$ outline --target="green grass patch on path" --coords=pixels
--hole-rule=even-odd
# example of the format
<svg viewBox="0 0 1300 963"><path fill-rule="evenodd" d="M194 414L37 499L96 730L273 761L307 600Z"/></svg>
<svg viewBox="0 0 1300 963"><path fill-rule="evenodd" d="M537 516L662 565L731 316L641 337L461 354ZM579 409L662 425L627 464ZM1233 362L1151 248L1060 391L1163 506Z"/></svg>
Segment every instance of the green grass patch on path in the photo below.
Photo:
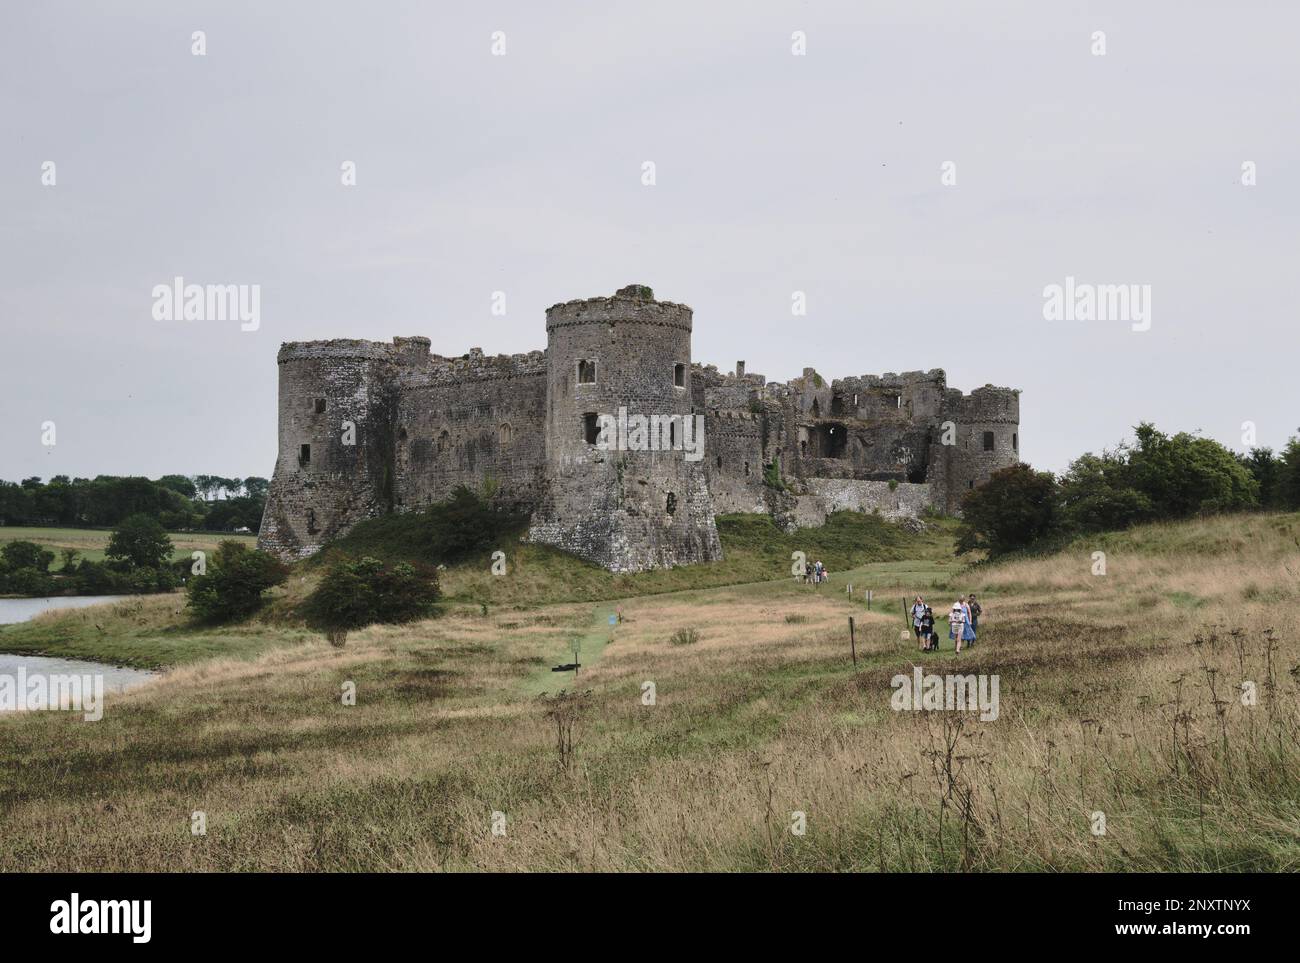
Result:
<svg viewBox="0 0 1300 963"><path fill-rule="evenodd" d="M586 631L576 637L580 667L577 672L551 672L552 666L574 662L574 651L572 639L563 651L557 651L551 660L525 681L523 687L526 694L534 696L544 693L555 693L562 689L575 690L582 684L582 670L591 668L597 662L607 645L613 641L618 628L617 624L610 625L610 617L616 617L616 606L610 602L594 606L592 621Z"/></svg>

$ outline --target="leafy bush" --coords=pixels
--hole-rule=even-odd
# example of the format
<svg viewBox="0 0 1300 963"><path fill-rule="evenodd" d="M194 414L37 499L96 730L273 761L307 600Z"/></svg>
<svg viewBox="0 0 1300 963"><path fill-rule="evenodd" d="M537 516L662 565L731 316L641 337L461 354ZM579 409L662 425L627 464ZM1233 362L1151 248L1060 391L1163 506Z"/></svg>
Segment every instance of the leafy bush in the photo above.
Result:
<svg viewBox="0 0 1300 963"><path fill-rule="evenodd" d="M32 568L8 569L0 570L0 594L10 594L31 597L45 597L55 593L57 589L54 578L42 571Z"/></svg>
<svg viewBox="0 0 1300 963"><path fill-rule="evenodd" d="M1150 497L1133 487L1129 479L1128 467L1122 453L1104 452L1099 456L1088 453L1078 458L1071 464L1060 480L1063 512L1067 525L1073 532L1092 532L1121 529L1155 517L1156 511Z"/></svg>
<svg viewBox="0 0 1300 963"><path fill-rule="evenodd" d="M82 560L76 568L73 581L79 594L94 595L126 594L131 591L131 583L126 573L113 567L107 563Z"/></svg>
<svg viewBox="0 0 1300 963"><path fill-rule="evenodd" d="M1300 439L1292 437L1283 451L1276 481L1271 493L1274 502L1277 506L1290 510L1300 509Z"/></svg>
<svg viewBox="0 0 1300 963"><path fill-rule="evenodd" d="M35 543L24 541L13 541L0 548L0 594L11 594L32 597L49 595L57 591L55 580L48 572L49 566L54 559L54 553Z"/></svg>
<svg viewBox="0 0 1300 963"><path fill-rule="evenodd" d="M1256 508L1261 504L1286 508L1286 479L1294 464L1296 475L1296 507L1300 507L1300 445L1294 438L1282 458L1275 458L1269 449L1254 449L1248 456L1236 455L1218 442L1186 433L1167 436L1145 421L1134 428L1136 441L1098 455L1087 453L1073 461L1058 482L1048 473L1036 473L1023 464L997 473L983 486L968 493L963 501L964 522L958 533L958 550L986 549L991 557L1032 547L1036 551L1053 548L1053 542L1078 534L1124 529L1137 523Z"/></svg>
<svg viewBox="0 0 1300 963"><path fill-rule="evenodd" d="M1129 451L1127 468L1132 487L1148 497L1165 518L1178 518L1199 514L1237 510L1254 507L1258 504L1259 487L1252 475L1227 448L1211 439L1198 437L1184 432L1171 437L1158 432L1150 423L1141 423L1135 430L1138 444Z"/></svg>
<svg viewBox="0 0 1300 963"><path fill-rule="evenodd" d="M1054 477L1049 472L1036 472L1023 462L995 472L985 484L966 493L962 501L963 522L958 531L957 551L963 553L984 548L991 557L1025 548L1057 531L1060 524L1060 494Z"/></svg>
<svg viewBox="0 0 1300 963"><path fill-rule="evenodd" d="M371 556L356 560L340 560L332 566L305 604L305 612L309 624L327 634L332 644L342 645L348 631L377 623L399 623L415 620L430 615L439 596L437 573L434 568L401 562L390 566Z"/></svg>
<svg viewBox="0 0 1300 963"><path fill-rule="evenodd" d="M243 543L223 540L208 561L204 574L194 576L187 584L188 605L200 619L225 622L246 619L263 605L265 591L286 581L289 569L275 557L264 552L250 549ZM166 570L167 574L174 576L173 570Z"/></svg>
<svg viewBox="0 0 1300 963"><path fill-rule="evenodd" d="M361 522L345 536L332 543L322 560L327 562L340 556L354 558L369 557L384 560L404 560L421 564L454 563L484 552L517 535L527 523L527 517L496 509L482 496L465 486L460 486L445 500L413 513L396 513Z"/></svg>
<svg viewBox="0 0 1300 963"><path fill-rule="evenodd" d="M27 541L12 541L0 548L0 559L8 569L14 570L23 569L31 569L39 573L46 573L55 557L54 553L33 542Z"/></svg>
<svg viewBox="0 0 1300 963"><path fill-rule="evenodd" d="M171 557L173 550L172 542L159 522L148 515L137 514L129 517L112 532L105 554L109 559L120 559L138 568L149 569L160 569Z"/></svg>
<svg viewBox="0 0 1300 963"><path fill-rule="evenodd" d="M494 543L511 526L511 516L493 510L487 501L465 486L458 486L446 501L434 507L427 513L429 556L445 563L459 561Z"/></svg>

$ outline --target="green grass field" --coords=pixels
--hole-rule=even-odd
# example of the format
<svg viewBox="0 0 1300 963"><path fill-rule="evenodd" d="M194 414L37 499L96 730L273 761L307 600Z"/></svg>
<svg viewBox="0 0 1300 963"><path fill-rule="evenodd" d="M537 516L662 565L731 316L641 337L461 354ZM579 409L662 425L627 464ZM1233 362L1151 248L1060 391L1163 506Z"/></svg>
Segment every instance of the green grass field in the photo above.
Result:
<svg viewBox="0 0 1300 963"><path fill-rule="evenodd" d="M56 557L50 571L59 571L63 564L61 551L69 548L78 552L80 557L92 561L103 561L111 531L106 529L85 529L0 526L0 545L13 541L29 541L43 546L54 552ZM194 550L213 551L220 541L229 539L239 541L253 547L257 536L216 533L186 533L168 533L174 545L173 560L187 559Z"/></svg>
<svg viewBox="0 0 1300 963"><path fill-rule="evenodd" d="M1293 871L1300 867L1300 641L1290 629L1300 576L1300 515L1256 515L1159 525L1078 542L1053 555L966 568L954 561L945 525L835 561L837 530L796 533L788 543L733 528L724 537L728 563L625 578L523 551L505 576L490 576L483 558L444 573L451 597L438 619L357 631L337 650L298 625L293 609L316 575L301 567L259 620L232 630L195 629L172 596L152 596L0 630L0 651L54 651L170 669L158 681L110 701L100 723L66 712L0 718L0 870L278 870ZM920 663L929 672L998 675L1002 702L996 722L955 711L894 712L891 679ZM918 654L904 631L901 598L923 592L944 607L966 590L979 591L985 609L979 645L969 653ZM830 584L814 588L788 578L788 548L811 544L833 570ZM577 679L548 667L571 658L573 638L583 638L584 667ZM857 622L857 672L850 661L847 619ZM207 836L190 835L192 812L207 814ZM492 812L507 814L507 835L492 835ZM1092 552L1106 551L1107 574L1094 575ZM789 832L794 812L806 814L806 836ZM860 592L870 586L879 603L868 613ZM341 703L343 684L355 685L356 705ZM695 642L673 644L677 630L693 630ZM1093 834L1096 812L1105 813L1106 834Z"/></svg>

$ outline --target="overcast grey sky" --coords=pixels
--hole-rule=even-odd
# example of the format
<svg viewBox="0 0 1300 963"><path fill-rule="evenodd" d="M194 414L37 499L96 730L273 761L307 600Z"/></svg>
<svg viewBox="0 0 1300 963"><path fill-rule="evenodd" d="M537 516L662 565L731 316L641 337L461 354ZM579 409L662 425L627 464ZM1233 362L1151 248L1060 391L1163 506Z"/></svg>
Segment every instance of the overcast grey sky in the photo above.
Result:
<svg viewBox="0 0 1300 963"><path fill-rule="evenodd" d="M1297 173L1300 7L1293 2L764 2L186 3L5 3L0 9L0 386L0 476L195 473L270 476L276 447L276 352L282 340L427 334L440 354L542 349L546 306L639 282L695 308L694 359L787 380L809 364L828 377L943 367L963 391L988 383L1022 387L1021 454L1037 466L1058 470L1080 452L1113 444L1144 418L1167 430L1198 430L1240 450L1243 421L1256 423L1259 443L1279 447L1300 423L1293 288L1300 209ZM180 275L188 282L261 285L261 328L245 333L237 321L154 321L152 288ZM1044 321L1043 288L1070 276L1082 283L1151 285L1151 330L1136 333L1126 321ZM806 291L808 316L791 317L791 292ZM356 162L357 186L340 184L342 162ZM495 290L506 291L507 316L490 313ZM193 31L206 32L206 56L191 54ZM1257 185L1242 185L1243 162L1257 164ZM943 162L956 163L956 186L941 184ZM656 164L656 185L642 186L642 162ZM806 33L806 56L792 55L793 32ZM42 445L44 421L56 423L57 445ZM506 55L492 55L492 32L505 33ZM1092 54L1094 30L1105 32L1106 55ZM42 185L43 162L55 162L56 184Z"/></svg>

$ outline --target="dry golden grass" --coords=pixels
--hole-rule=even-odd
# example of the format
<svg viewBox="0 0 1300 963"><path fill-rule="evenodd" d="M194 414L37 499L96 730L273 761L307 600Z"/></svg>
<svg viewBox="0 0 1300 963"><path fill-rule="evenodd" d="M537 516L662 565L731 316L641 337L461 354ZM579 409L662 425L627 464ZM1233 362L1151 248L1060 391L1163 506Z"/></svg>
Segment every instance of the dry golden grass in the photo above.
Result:
<svg viewBox="0 0 1300 963"><path fill-rule="evenodd" d="M252 658L213 660L171 671L162 681L112 701L100 724L53 712L1 720L0 821L6 841L0 869L363 870L1295 870L1300 864L1300 646L1291 625L1300 568L1300 515L1239 517L1144 529L1051 556L945 576L953 592L976 590L985 608L979 644L969 653L920 654L901 638L901 601L870 613L842 592L845 580L890 599L937 583L883 568L842 573L823 589L778 582L623 599L612 642L578 675L576 697L552 698L573 677L557 674L541 698L534 684L593 624L593 605L570 604L487 614L465 606L436 621L355 632L341 651L314 639L285 643ZM998 674L1000 718L984 723L968 712L892 712L890 679L918 663L928 671ZM856 618L859 672L850 665L846 620ZM194 810L207 813L207 836L189 833ZM1107 575L1092 575L1093 550L1107 551ZM681 627L698 631L694 645L669 641ZM341 685L355 682L357 705L341 705ZM1257 705L1242 705L1241 683L1254 682ZM790 832L794 812L806 813L806 835ZM505 813L506 835L492 834L493 812ZM1095 812L1105 813L1106 835L1090 832ZM573 744L562 756L556 746L566 724ZM645 682L655 683L655 705L642 702Z"/></svg>

